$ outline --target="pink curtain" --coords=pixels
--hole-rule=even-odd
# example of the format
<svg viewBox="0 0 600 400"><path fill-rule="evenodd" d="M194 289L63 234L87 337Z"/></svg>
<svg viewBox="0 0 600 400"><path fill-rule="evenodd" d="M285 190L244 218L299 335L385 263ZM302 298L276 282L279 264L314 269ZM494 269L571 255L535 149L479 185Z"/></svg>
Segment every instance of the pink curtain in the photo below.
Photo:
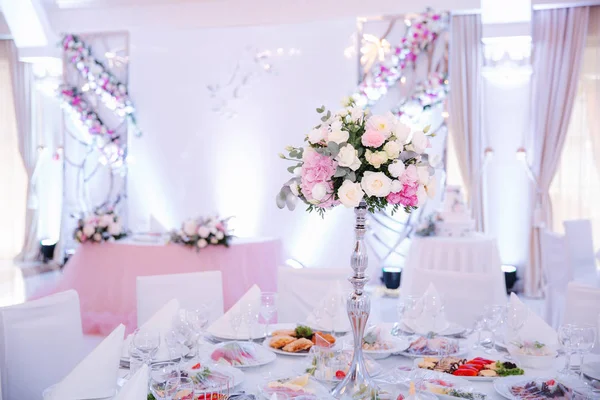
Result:
<svg viewBox="0 0 600 400"><path fill-rule="evenodd" d="M584 87L587 103L587 110L588 126L590 130L590 135L593 147L593 152L595 156L595 161L598 172L600 175L600 77L597 75L600 74L600 6L590 8L588 31L587 46L583 70L585 75Z"/></svg>
<svg viewBox="0 0 600 400"><path fill-rule="evenodd" d="M534 45L533 64L533 138L531 156L531 167L536 180L534 196L534 216L530 239L529 265L526 270L525 285L525 294L536 298L542 295L543 275L541 264L540 229L552 226L552 210L549 192L549 188L557 168L566 136L577 89L581 64L585 46L588 24L589 6L535 11L533 17L533 41Z"/></svg>
<svg viewBox="0 0 600 400"><path fill-rule="evenodd" d="M481 76L482 62L481 39L481 20L479 15L462 15L453 17L451 22L450 79L451 88L449 98L450 120L450 135L453 142L465 188L468 194L469 202L478 230L484 231L484 216L482 190L483 144L480 113L481 97Z"/></svg>

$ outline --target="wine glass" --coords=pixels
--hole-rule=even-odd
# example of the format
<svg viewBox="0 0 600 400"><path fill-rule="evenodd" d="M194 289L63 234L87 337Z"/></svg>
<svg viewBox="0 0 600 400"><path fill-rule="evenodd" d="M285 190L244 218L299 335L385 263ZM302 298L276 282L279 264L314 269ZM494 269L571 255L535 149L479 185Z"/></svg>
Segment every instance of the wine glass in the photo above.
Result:
<svg viewBox="0 0 600 400"><path fill-rule="evenodd" d="M241 312L238 308L237 310L231 310L230 312L230 316L229 321L232 329L234 333L234 339L238 339L239 335L239 331L241 327L243 317Z"/></svg>
<svg viewBox="0 0 600 400"><path fill-rule="evenodd" d="M151 365L150 370L150 388L153 395L157 398L168 400L172 400L172 396L176 393L179 386L179 382L180 374L178 364L174 362L162 362Z"/></svg>
<svg viewBox="0 0 600 400"><path fill-rule="evenodd" d="M251 341L252 339L254 328L258 321L258 315L259 317L257 306L259 305L254 302L248 302L242 305L242 322L244 322L247 328L248 334L248 341Z"/></svg>
<svg viewBox="0 0 600 400"><path fill-rule="evenodd" d="M579 354L580 358L580 371L579 375L581 380L584 380L583 375L583 363L585 355L591 351L594 346L596 337L596 328L591 325L580 325L575 328L573 332L573 337L572 341L574 345L575 353Z"/></svg>
<svg viewBox="0 0 600 400"><path fill-rule="evenodd" d="M204 305L202 305L196 309L186 310L186 320L189 326L192 333L191 341L193 346L192 350L194 359L198 356L199 352L199 340L202 336L208 324L210 315L208 307Z"/></svg>
<svg viewBox="0 0 600 400"><path fill-rule="evenodd" d="M431 316L433 324L432 332L437 333L437 321L439 316L443 313L445 305L442 296L438 294L439 295L428 295L424 296L422 300L423 304L423 313L427 316Z"/></svg>
<svg viewBox="0 0 600 400"><path fill-rule="evenodd" d="M160 333L152 330L145 329L143 330L138 329L134 332L132 341L135 348L142 356L146 364L150 364L151 360L155 355L160 345Z"/></svg>
<svg viewBox="0 0 600 400"><path fill-rule="evenodd" d="M188 377L182 377L178 378L172 378L167 381L167 386L177 385L176 392L172 396L172 400L194 400L194 383L192 379Z"/></svg>
<svg viewBox="0 0 600 400"><path fill-rule="evenodd" d="M558 334L558 339L565 353L565 364L562 370L558 372L562 374L568 375L572 373L571 368L571 356L575 351L574 336L577 326L572 324L564 324L559 327Z"/></svg>
<svg viewBox="0 0 600 400"><path fill-rule="evenodd" d="M510 340L517 342L519 342L519 332L524 325L528 317L529 313L528 308L520 304L514 304L509 302L506 306L505 312L504 321L509 329L510 336ZM508 353L505 357L506 359L511 360L512 356ZM506 343L508 346L508 339Z"/></svg>
<svg viewBox="0 0 600 400"><path fill-rule="evenodd" d="M331 323L331 332L335 337L335 321L343 306L343 301L341 295L337 293L334 293L327 296L325 300L324 311L329 316Z"/></svg>
<svg viewBox="0 0 600 400"><path fill-rule="evenodd" d="M264 292L261 294L260 315L265 323L265 337L268 337L269 333L269 327L271 320L277 312L277 294L270 292Z"/></svg>
<svg viewBox="0 0 600 400"><path fill-rule="evenodd" d="M404 328L413 329L406 324L406 320L410 320L414 321L419 318L422 312L423 307L422 306L423 304L418 297L409 295L400 298L397 304L397 310L399 318L400 326L400 331L404 333L402 335L411 336L413 335L405 330L402 325L404 325Z"/></svg>
<svg viewBox="0 0 600 400"><path fill-rule="evenodd" d="M496 305L492 306L486 307L484 314L484 324L487 330L492 333L491 344L490 349L486 350L486 353L491 354L497 353L495 346L496 346L497 332L500 327L501 327L503 320L504 307Z"/></svg>
<svg viewBox="0 0 600 400"><path fill-rule="evenodd" d="M184 355L181 351L181 345L179 339L178 333L173 329L165 334L164 340L168 350L169 354L169 360L182 360Z"/></svg>
<svg viewBox="0 0 600 400"><path fill-rule="evenodd" d="M177 340L181 345L193 351L193 339L194 334L191 326L187 319L187 316L184 310L180 310L180 312L173 318L172 325L173 331L175 332Z"/></svg>
<svg viewBox="0 0 600 400"><path fill-rule="evenodd" d="M476 343L472 346L473 350L479 350L483 348L484 346L482 345L481 338L481 333L485 326L485 318L483 314L476 316L474 322L473 326L473 330L477 333Z"/></svg>

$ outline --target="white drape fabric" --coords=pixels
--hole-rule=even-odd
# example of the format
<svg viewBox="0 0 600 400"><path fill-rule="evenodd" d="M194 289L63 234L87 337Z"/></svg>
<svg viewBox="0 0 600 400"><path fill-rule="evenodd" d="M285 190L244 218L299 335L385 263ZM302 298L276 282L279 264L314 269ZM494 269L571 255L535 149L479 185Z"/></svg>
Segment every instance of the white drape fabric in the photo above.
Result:
<svg viewBox="0 0 600 400"><path fill-rule="evenodd" d="M563 318L566 293L568 283L573 279L573 273L568 254L566 240L565 236L550 231L543 228L540 233L541 237L541 261L546 283L545 290L546 295L544 317L548 324L557 329L561 323Z"/></svg>
<svg viewBox="0 0 600 400"><path fill-rule="evenodd" d="M484 206L482 192L483 151L484 147L481 125L481 74L482 62L481 37L481 15L461 15L452 17L451 26L451 43L449 72L452 89L449 94L450 124L450 136L453 143L469 202L476 224L476 228L480 231L484 231Z"/></svg>
<svg viewBox="0 0 600 400"><path fill-rule="evenodd" d="M600 288L590 286L574 282L568 284L566 300L564 323L592 325L598 328L600 324ZM596 344L593 349L593 352L600 353L600 338L596 334Z"/></svg>
<svg viewBox="0 0 600 400"><path fill-rule="evenodd" d="M570 266L571 266L573 271L573 278L578 281L596 286L598 283L598 273L596 267L595 255L593 245L592 226L590 220L574 220L564 221L565 234Z"/></svg>
<svg viewBox="0 0 600 400"><path fill-rule="evenodd" d="M600 105L600 78L598 74L600 70L600 6L590 8L588 27L588 33L586 49L584 57L583 74L584 85L583 86L585 92L587 104L587 113L589 136L592 143L593 153L598 175L600 175L600 143Z"/></svg>
<svg viewBox="0 0 600 400"><path fill-rule="evenodd" d="M525 284L525 295L536 297L542 296L543 274L541 263L540 228L552 226L552 215L549 188L555 174L566 136L577 89L580 69L587 32L589 6L535 11L533 17L534 69L533 88L533 132L531 158L531 168L536 180L534 200L534 219L530 237L529 263L526 269Z"/></svg>

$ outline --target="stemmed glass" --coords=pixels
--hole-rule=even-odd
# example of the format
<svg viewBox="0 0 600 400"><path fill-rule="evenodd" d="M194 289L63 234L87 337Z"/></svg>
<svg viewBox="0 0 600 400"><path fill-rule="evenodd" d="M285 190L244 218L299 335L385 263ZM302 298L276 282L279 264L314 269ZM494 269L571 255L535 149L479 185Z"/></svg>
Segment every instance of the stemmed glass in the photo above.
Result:
<svg viewBox="0 0 600 400"><path fill-rule="evenodd" d="M407 329L412 329L404 322L406 319L415 320L421 315L422 311L422 303L418 297L412 296L404 296L399 299L397 305L397 311L399 319L400 327L400 331L404 335L409 336L413 335L405 330L402 326L403 323Z"/></svg>
<svg viewBox="0 0 600 400"><path fill-rule="evenodd" d="M205 331L209 321L209 308L202 304L199 308L186 311L185 316L192 333L191 341L193 346L192 350L194 359L198 356L199 352L199 339L201 338Z"/></svg>
<svg viewBox="0 0 600 400"><path fill-rule="evenodd" d="M194 350L194 334L191 326L187 319L187 316L184 310L180 310L180 312L174 318L172 324L173 330L176 336L177 341L183 346L190 350Z"/></svg>
<svg viewBox="0 0 600 400"><path fill-rule="evenodd" d="M277 294L270 292L262 292L261 296L260 315L265 323L265 337L268 337L269 333L269 327L271 320L277 311Z"/></svg>
<svg viewBox="0 0 600 400"><path fill-rule="evenodd" d="M497 335L497 331L500 327L503 321L504 306L487 306L484 315L484 322L486 329L492 333L491 345L490 349L486 350L486 353L490 354L494 354L497 352L495 348L496 344Z"/></svg>
<svg viewBox="0 0 600 400"><path fill-rule="evenodd" d="M179 378L172 378L167 381L166 386L171 387L176 386L176 390L172 397L173 400L194 400L194 383L192 379L188 377L181 377Z"/></svg>
<svg viewBox="0 0 600 400"><path fill-rule="evenodd" d="M431 295L423 297L423 314L431 316L433 322L433 326L432 331L437 334L437 321L439 316L443 313L445 305L443 300L440 295Z"/></svg>
<svg viewBox="0 0 600 400"><path fill-rule="evenodd" d="M575 328L573 338L574 349L576 353L580 355L580 370L579 375L581 380L583 380L583 363L585 355L591 351L594 346L596 337L596 330L593 326L589 325L580 325Z"/></svg>
<svg viewBox="0 0 600 400"><path fill-rule="evenodd" d="M331 325L331 332L335 337L335 321L343 306L343 300L341 295L337 293L334 293L327 296L325 300L325 305L324 310L326 314L330 317Z"/></svg>
<svg viewBox="0 0 600 400"><path fill-rule="evenodd" d="M178 392L180 374L178 364L174 362L162 362L153 364L150 368L150 388L154 396L159 399L172 400L172 396Z"/></svg>
<svg viewBox="0 0 600 400"><path fill-rule="evenodd" d="M243 317L241 312L238 308L238 310L231 310L230 312L230 316L229 321L232 329L234 333L234 339L238 340L239 336L239 331L241 327Z"/></svg>
<svg viewBox="0 0 600 400"><path fill-rule="evenodd" d="M145 364L150 364L152 359L156 354L159 348L160 344L160 333L155 331L143 329L143 330L138 329L134 332L132 341L133 345L142 357Z"/></svg>
<svg viewBox="0 0 600 400"><path fill-rule="evenodd" d="M253 332L254 328L258 321L258 313L257 306L259 305L254 302L249 302L242 305L242 320L246 325L248 332L248 341L252 341Z"/></svg>
<svg viewBox="0 0 600 400"><path fill-rule="evenodd" d="M519 342L519 332L524 325L528 317L529 313L528 308L522 305L509 303L506 307L505 312L505 322L510 331L510 340L517 342ZM510 354L506 354L505 359L511 360L512 358Z"/></svg>
<svg viewBox="0 0 600 400"><path fill-rule="evenodd" d="M483 314L475 317L473 328L473 329L477 334L477 336L476 341L472 348L475 350L479 350L483 348L484 347L481 342L481 333L485 326L485 318Z"/></svg>
<svg viewBox="0 0 600 400"><path fill-rule="evenodd" d="M565 364L562 370L559 371L560 374L568 375L572 373L571 368L571 359L572 355L575 351L574 337L577 326L572 324L564 324L559 327L558 334L558 339L565 353Z"/></svg>

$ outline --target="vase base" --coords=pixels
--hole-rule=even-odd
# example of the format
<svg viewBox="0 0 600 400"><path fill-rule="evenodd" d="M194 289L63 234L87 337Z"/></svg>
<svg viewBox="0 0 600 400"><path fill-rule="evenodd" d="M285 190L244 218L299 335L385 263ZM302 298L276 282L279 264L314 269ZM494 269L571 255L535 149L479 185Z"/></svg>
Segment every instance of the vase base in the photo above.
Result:
<svg viewBox="0 0 600 400"><path fill-rule="evenodd" d="M332 396L337 399L369 400L378 398L378 387L366 372L362 372L358 369L354 370L351 369L345 379L336 386L331 392Z"/></svg>

